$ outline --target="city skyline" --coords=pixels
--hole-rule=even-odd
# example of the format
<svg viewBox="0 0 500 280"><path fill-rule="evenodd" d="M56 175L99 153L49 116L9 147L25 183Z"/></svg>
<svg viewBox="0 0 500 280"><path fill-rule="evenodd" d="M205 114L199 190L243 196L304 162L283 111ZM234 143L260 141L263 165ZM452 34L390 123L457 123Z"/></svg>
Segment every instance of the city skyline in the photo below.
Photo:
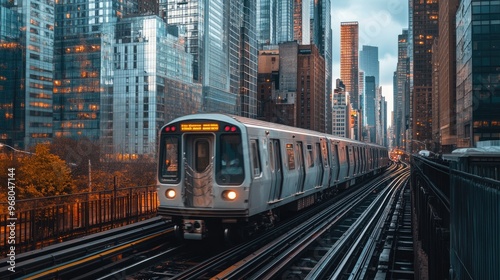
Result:
<svg viewBox="0 0 500 280"><path fill-rule="evenodd" d="M380 0L369 1L359 0L354 0L350 1L332 1L332 18L333 40L333 74L334 80L340 77L340 23L348 21L357 21L359 25L359 48L366 45L378 47L379 51L380 71L380 82L379 86L382 86L382 94L386 99L388 106L387 124L391 125L391 113L393 110L393 73L396 69L397 65L398 49L398 35L401 34L403 29L408 29L408 1L388 0L390 1Z"/></svg>
<svg viewBox="0 0 500 280"><path fill-rule="evenodd" d="M472 1L448 5L443 1L373 1L367 4L357 0L331 5L331 0L245 0L243 6L220 1L165 1L155 13L135 0L117 1L109 7L80 1L44 2L3 2L1 6L2 74L0 85L5 92L1 106L5 120L2 125L2 138L19 147L50 141L59 136L74 138L86 137L103 142L113 150L120 146L123 153L152 153L155 146L154 131L176 116L199 112L219 112L257 118L264 107L282 104L280 97L286 83L292 86L285 95L296 97L284 99L296 113L303 105L307 115L296 114L290 125L327 132L332 131L332 79L341 78L350 99L348 137L359 140L366 137L366 122L373 124L371 112L375 110L377 143L387 135L381 132L390 124L404 140L413 139L430 144L438 151L444 138L447 146L473 146L477 141L497 140L499 123L494 112L486 110L497 102L497 53L481 51L497 48L498 21L489 18L499 12L498 3ZM275 50L288 43L298 44L300 48L280 53L281 68L271 88L271 96L266 100L258 80L258 50ZM312 74L299 59L303 55L315 54L314 45L324 61L324 73ZM305 120L324 114L322 128L313 128L312 123L297 126L296 119ZM310 110L305 104L318 94L326 106ZM461 16L462 21L453 19L458 5L464 11L472 6L472 20L466 11ZM463 30L462 25L482 18L471 31ZM441 103L450 107L449 114L440 112ZM405 31L408 35L408 45L398 37ZM373 109L363 102L373 99L377 103ZM485 111L475 115L476 108L484 104ZM459 34L464 38L472 34L474 39L458 41ZM194 102L186 103L186 88ZM284 5L294 7L284 12L278 8ZM474 61L468 56L471 42ZM404 102L405 112L397 110ZM407 46L406 58L400 53ZM401 101L402 84L406 93ZM392 128L388 136L394 139ZM405 58L408 68L403 70Z"/></svg>

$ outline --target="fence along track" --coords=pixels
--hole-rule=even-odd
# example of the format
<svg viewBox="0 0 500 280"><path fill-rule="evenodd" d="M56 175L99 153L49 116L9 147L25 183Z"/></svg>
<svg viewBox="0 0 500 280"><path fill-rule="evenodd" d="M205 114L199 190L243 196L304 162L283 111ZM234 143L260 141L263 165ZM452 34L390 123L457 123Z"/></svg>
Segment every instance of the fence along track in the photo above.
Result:
<svg viewBox="0 0 500 280"><path fill-rule="evenodd" d="M48 246L54 244L95 233L130 224L156 216L158 204L156 186L146 186L91 193L16 201L16 228L16 254L19 254ZM9 223L9 214L0 214L0 252L4 257L11 246L8 242L9 232L4 230ZM0 209L7 209L6 203L0 203Z"/></svg>

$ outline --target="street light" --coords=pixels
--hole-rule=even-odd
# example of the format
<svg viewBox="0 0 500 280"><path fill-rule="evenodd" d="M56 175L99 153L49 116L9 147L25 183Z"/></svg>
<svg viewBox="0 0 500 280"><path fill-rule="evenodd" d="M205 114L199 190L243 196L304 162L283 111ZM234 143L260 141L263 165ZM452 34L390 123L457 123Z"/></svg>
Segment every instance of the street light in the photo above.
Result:
<svg viewBox="0 0 500 280"><path fill-rule="evenodd" d="M34 153L29 152L17 149L9 145L2 143L0 143L0 148L4 147L4 146L9 148L16 152L18 152L25 153L30 155L34 155Z"/></svg>

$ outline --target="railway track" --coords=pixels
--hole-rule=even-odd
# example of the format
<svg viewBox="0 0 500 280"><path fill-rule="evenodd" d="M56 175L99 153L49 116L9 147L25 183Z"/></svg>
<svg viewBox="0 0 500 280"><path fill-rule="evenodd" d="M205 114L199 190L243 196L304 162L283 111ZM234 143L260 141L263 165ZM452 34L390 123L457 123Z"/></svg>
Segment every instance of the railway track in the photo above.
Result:
<svg viewBox="0 0 500 280"><path fill-rule="evenodd" d="M98 271L108 264L122 259L124 255L129 254L141 248L151 248L155 247L151 243L162 239L165 234L172 231L167 222L159 218L154 218L127 226L111 230L66 242L34 251L21 254L16 258L16 267L18 268L15 273L5 273L0 276L0 279L73 279L81 276L83 271Z"/></svg>
<svg viewBox="0 0 500 280"><path fill-rule="evenodd" d="M388 183L385 179L368 188L361 194L355 194L354 199L348 198L344 202L336 204L318 215L318 224L306 223L297 231L301 233L294 239L279 240L272 246L264 247L260 252L248 257L213 277L219 279L241 278L258 279L282 278L289 279L342 279L347 274L364 275L375 246L381 226L386 218L389 211L387 207L401 181L408 177L408 172L402 172L398 179Z"/></svg>
<svg viewBox="0 0 500 280"><path fill-rule="evenodd" d="M285 221L274 229L240 245L229 247L212 242L192 242L180 245L174 241L172 230L165 221L159 220L135 228L107 234L89 241L62 246L60 250L53 249L49 258L40 253L34 253L32 258L23 259L22 266L38 262L38 268L13 278L22 277L29 279L163 279L179 279L280 278L284 277L294 279L334 277L340 279L374 276L377 271L377 262L383 258L385 250L394 243L393 256L402 249L400 240L407 240L396 236L393 231L384 229L394 225L393 220L404 212L401 203L395 206L397 195L408 175L408 168L397 168L393 166L386 174L374 180L365 187L356 188L314 208L305 210L298 216ZM381 275L399 275L394 273L401 264L395 263L392 257L387 265L378 265ZM383 232L393 232L390 238ZM382 242L384 237L394 242ZM39 269L41 265L46 269Z"/></svg>
<svg viewBox="0 0 500 280"><path fill-rule="evenodd" d="M257 279L279 277L289 273L301 278L305 276L294 271L297 267L295 262L299 262L304 271L312 270L302 265L313 258L307 256L307 252L328 252L327 248L342 247L344 251L349 249L360 234L360 229L355 230L348 224L350 220L373 220L376 229L381 227L380 219L385 220L388 212L385 207L379 206L381 214L378 219L372 218L372 214L365 214L377 208L377 203L372 202L377 198L387 204L393 196L383 193L393 194L393 191L382 191L394 189L394 176L403 178L408 176L408 168L398 168L390 171L393 176L374 180L369 188L360 188L349 194L340 196L335 200L320 206L321 209L316 208L305 211L300 215L284 223L273 230L265 233L255 239L206 258L206 260L199 263L188 261L192 267L187 269L183 272L175 274L168 264L159 265L165 270L154 272L150 269L146 269L131 278L146 279L168 275L169 279L206 279L211 278L218 279L241 278ZM337 234L337 240L345 244L341 246L335 246L335 241L331 238L321 234L325 232ZM358 222L358 228L369 228L366 222ZM169 260L168 262L178 266L182 261ZM319 249L311 249L312 244L319 244ZM364 211L354 209L358 207L364 208ZM198 252L208 250L198 248ZM345 232L339 235L342 229ZM371 236L366 233L362 236ZM310 263L319 263L315 260ZM357 263L351 260L352 265ZM359 247L363 248L360 242Z"/></svg>

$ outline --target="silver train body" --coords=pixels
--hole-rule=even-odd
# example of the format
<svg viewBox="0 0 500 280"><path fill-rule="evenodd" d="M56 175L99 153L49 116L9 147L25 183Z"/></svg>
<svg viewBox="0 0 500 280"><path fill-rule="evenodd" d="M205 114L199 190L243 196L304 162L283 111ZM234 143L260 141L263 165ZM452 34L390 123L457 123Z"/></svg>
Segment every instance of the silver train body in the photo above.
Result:
<svg viewBox="0 0 500 280"><path fill-rule="evenodd" d="M158 194L160 203L158 214L169 218L177 224L176 230L180 237L186 239L202 239L212 233L221 231L225 233L236 230L250 232L272 226L281 213L297 211L309 206L334 193L340 188L347 188L363 178L377 174L389 165L388 152L386 148L375 144L365 143L313 131L224 114L195 114L178 118L165 125L159 133Z"/></svg>

